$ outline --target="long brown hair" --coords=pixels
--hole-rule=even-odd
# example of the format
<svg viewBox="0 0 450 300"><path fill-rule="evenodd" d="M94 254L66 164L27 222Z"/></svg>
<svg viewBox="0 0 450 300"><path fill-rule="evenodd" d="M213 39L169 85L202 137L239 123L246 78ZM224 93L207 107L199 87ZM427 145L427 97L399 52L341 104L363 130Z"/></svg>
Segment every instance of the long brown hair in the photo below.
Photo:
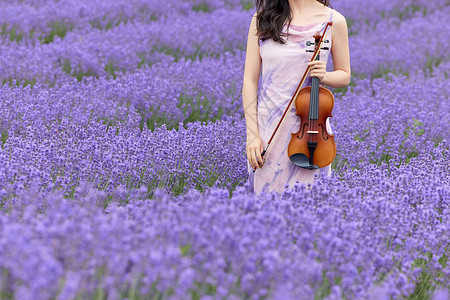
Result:
<svg viewBox="0 0 450 300"><path fill-rule="evenodd" d="M256 0L257 18L257 34L262 41L272 38L273 40L282 44L286 44L286 41L282 39L282 36L286 36L286 34L282 32L285 21L287 18L289 26L291 21L290 9L288 0ZM324 5L332 8L329 0L316 0Z"/></svg>

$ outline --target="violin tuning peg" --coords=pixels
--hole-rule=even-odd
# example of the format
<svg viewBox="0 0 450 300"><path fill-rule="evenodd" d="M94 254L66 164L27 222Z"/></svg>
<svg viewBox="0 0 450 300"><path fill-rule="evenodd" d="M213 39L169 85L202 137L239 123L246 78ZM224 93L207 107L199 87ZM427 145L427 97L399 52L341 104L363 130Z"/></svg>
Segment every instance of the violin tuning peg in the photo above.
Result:
<svg viewBox="0 0 450 300"><path fill-rule="evenodd" d="M329 50L329 47L323 47L320 49L325 50Z"/></svg>
<svg viewBox="0 0 450 300"><path fill-rule="evenodd" d="M308 46L315 45L315 43L310 41L307 41L306 44ZM325 40L322 42L326 43L329 43L329 40Z"/></svg>
<svg viewBox="0 0 450 300"><path fill-rule="evenodd" d="M314 52L314 50L306 50L306 52Z"/></svg>

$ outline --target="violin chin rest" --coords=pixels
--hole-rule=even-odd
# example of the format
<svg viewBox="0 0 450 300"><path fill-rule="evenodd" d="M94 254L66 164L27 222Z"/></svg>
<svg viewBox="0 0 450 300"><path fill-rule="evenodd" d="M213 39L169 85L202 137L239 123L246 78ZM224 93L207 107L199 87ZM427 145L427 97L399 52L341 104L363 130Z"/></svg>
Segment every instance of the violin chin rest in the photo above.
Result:
<svg viewBox="0 0 450 300"><path fill-rule="evenodd" d="M320 168L316 165L311 165L308 158L305 154L301 153L297 153L293 154L289 157L292 163L296 165L297 166L308 169L318 169Z"/></svg>

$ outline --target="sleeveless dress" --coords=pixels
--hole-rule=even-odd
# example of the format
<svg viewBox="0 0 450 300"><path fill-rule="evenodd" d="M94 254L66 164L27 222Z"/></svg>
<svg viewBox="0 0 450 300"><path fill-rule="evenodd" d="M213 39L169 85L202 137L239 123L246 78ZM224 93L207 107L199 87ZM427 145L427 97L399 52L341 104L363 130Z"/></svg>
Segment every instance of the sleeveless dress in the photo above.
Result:
<svg viewBox="0 0 450 300"><path fill-rule="evenodd" d="M262 62L260 82L258 91L257 110L257 118L259 134L265 147L282 116L298 85L307 67L308 63L314 53L305 50L314 50L314 45L309 46L305 45L308 40L314 42L314 34L318 31L323 34L327 21L324 22L318 22L303 26L285 24L282 32L288 31L287 44L283 45L270 39L263 41L259 40ZM296 108L293 102L278 133L274 138L266 153L264 165L253 173L253 169L247 160L248 174L248 183L251 191L257 194L275 191L281 193L287 186L292 187L296 181L304 183L313 183L316 174L325 173L328 177L331 173L331 165L314 170L304 169L295 165L290 161L287 150L291 135L299 130L300 118L295 116ZM320 60L328 62L330 50L320 50ZM328 30L326 38L330 42L322 46L331 49L332 42L331 35L332 25ZM311 78L308 74L302 87L311 85ZM328 133L333 134L327 118L326 127ZM332 10L329 18L331 22L334 10Z"/></svg>

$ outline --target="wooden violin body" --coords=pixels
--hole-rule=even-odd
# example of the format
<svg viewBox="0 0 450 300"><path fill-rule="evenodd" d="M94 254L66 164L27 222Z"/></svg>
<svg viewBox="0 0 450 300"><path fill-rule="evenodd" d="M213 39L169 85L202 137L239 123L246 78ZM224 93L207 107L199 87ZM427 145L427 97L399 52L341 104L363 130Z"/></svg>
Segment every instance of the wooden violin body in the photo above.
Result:
<svg viewBox="0 0 450 300"><path fill-rule="evenodd" d="M301 118L301 122L299 130L295 133L291 133L291 139L288 148L288 155L293 163L298 166L310 169L322 168L332 163L336 155L336 147L334 139L334 135L328 133L326 129L326 119L332 116L332 111L334 104L334 97L330 91L323 87L319 87L318 91L319 97L317 119L310 119L310 107L311 87L309 86L301 89L295 101L296 109L296 115Z"/></svg>
<svg viewBox="0 0 450 300"><path fill-rule="evenodd" d="M332 117L332 111L334 104L334 96L329 90L323 87L319 86L319 79L316 77L311 77L311 86L306 86L300 90L295 100L296 110L296 115L301 118L301 122L299 130L295 133L291 133L291 139L287 150L290 160L297 166L308 169L315 169L322 168L332 163L336 155L336 147L334 139L334 135L328 133L326 127L326 121L328 117ZM318 32L315 36L316 42L316 48L319 44L320 36ZM320 59L318 54L316 60Z"/></svg>

